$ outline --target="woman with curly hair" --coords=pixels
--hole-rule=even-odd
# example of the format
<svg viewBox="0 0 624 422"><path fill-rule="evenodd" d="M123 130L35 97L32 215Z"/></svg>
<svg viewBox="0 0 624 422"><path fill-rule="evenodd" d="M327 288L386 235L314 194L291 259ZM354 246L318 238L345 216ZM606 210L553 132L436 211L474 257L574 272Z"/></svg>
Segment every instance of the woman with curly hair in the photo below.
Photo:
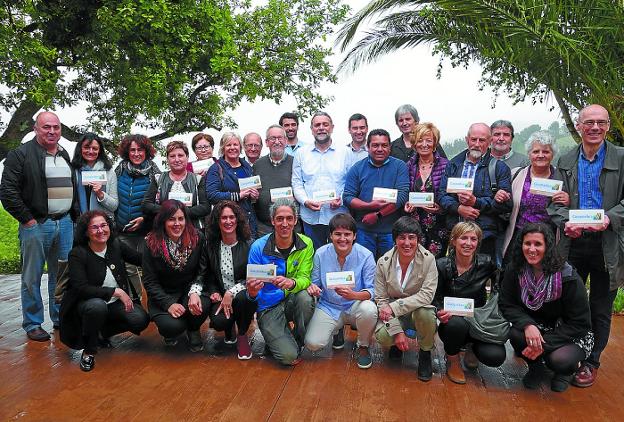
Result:
<svg viewBox="0 0 624 422"><path fill-rule="evenodd" d="M216 330L225 332L225 344L237 344L238 358L242 360L251 359L252 353L247 333L258 304L247 296L245 283L249 249L251 244L251 235L245 212L234 202L225 200L216 204L210 216L207 228L208 236L208 252L209 270L205 285L205 295L210 298L210 326Z"/></svg>
<svg viewBox="0 0 624 422"><path fill-rule="evenodd" d="M199 329L208 316L209 300L202 293L207 266L207 249L204 236L191 224L187 206L176 200L166 200L161 205L160 210L156 216L152 229L146 237L146 247L143 252L143 267L145 288L147 292L149 312L167 346L175 346L179 335L186 331L190 349L193 353L204 349Z"/></svg>
<svg viewBox="0 0 624 422"><path fill-rule="evenodd" d="M528 364L528 372L523 379L524 386L529 389L538 389L544 363L555 373L551 381L551 389L556 392L562 392L567 389L574 373L582 360L588 357L593 347L593 334L591 328L589 305L586 290L579 276L573 268L561 258L555 246L555 236L546 223L529 223L524 226L514 241L511 252L511 266L505 273L499 304L500 309L504 317L511 322L510 341L517 355L521 356Z"/></svg>

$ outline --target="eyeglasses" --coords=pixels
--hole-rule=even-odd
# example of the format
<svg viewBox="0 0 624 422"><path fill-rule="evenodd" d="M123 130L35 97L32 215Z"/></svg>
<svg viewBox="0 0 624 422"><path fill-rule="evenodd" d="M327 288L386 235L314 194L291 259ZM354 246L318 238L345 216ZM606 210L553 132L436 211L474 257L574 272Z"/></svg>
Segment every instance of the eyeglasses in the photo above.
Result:
<svg viewBox="0 0 624 422"><path fill-rule="evenodd" d="M248 144L244 146L246 147L244 148L249 149L261 149L261 145L252 144Z"/></svg>
<svg viewBox="0 0 624 422"><path fill-rule="evenodd" d="M212 146L208 145L206 146L196 146L195 150L198 151L203 151L212 150L213 148Z"/></svg>
<svg viewBox="0 0 624 422"><path fill-rule="evenodd" d="M89 230L90 230L93 232L97 232L101 230L103 231L110 226L109 225L108 223L103 223L99 225L92 225L88 226Z"/></svg>
<svg viewBox="0 0 624 422"><path fill-rule="evenodd" d="M605 128L609 125L610 121L608 120L588 120L581 122L581 124L588 128L592 128L593 126L597 124L599 128Z"/></svg>
<svg viewBox="0 0 624 422"><path fill-rule="evenodd" d="M267 141L272 141L270 142L277 141L284 141L285 139L285 137L281 136L272 136L267 138Z"/></svg>

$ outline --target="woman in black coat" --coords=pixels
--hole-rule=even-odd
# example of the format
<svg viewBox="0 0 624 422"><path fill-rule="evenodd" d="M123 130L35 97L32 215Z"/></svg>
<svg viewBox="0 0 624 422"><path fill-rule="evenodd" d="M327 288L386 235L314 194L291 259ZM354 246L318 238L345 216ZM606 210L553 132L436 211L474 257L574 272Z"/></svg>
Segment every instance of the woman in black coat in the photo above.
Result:
<svg viewBox="0 0 624 422"><path fill-rule="evenodd" d="M78 221L75 232L76 245L69 254L69 277L68 288L62 299L60 313L60 336L63 343L74 349L83 349L80 366L83 371L91 371L96 363L94 357L98 349L98 344L109 345L108 337L123 332L130 331L137 335L149 325L149 317L138 301L133 302L130 297L133 289L127 278L125 260L137 265L141 264L141 256L133 249L127 247L111 235L112 219L100 209L84 213Z"/></svg>
<svg viewBox="0 0 624 422"><path fill-rule="evenodd" d="M247 297L245 286L246 271L251 240L250 226L247 222L246 214L240 206L234 202L226 200L216 204L210 216L208 227L208 240L209 270L206 282L205 290L211 301L210 310L211 325L216 331L225 331L225 343L230 344L237 343L238 358L242 360L251 359L252 353L247 333L257 307L257 303Z"/></svg>
<svg viewBox="0 0 624 422"><path fill-rule="evenodd" d="M576 271L559 256L555 246L555 238L550 228L544 223L532 223L524 226L513 243L511 267L505 273L499 303L499 307L505 318L511 322L510 341L517 355L521 356L528 364L528 372L523 379L524 386L529 389L535 389L539 387L544 362L554 373L551 383L551 390L558 392L565 391L580 361L587 358L593 347L593 334L591 328L589 304L586 289Z"/></svg>
<svg viewBox="0 0 624 422"><path fill-rule="evenodd" d="M143 251L143 279L148 299L148 307L150 316L155 323L167 346L174 346L177 342L177 337L186 331L190 350L196 352L203 350L203 343L199 329L208 316L209 300L202 293L207 266L207 249L204 236L192 224L187 207L182 202L175 200L167 200L162 203L151 230L146 237L146 247Z"/></svg>
<svg viewBox="0 0 624 422"><path fill-rule="evenodd" d="M504 345L483 342L472 338L469 333L469 325L463 316L452 315L443 309L444 297L453 297L474 299L474 308L479 308L485 305L487 300L486 286L488 281L495 285L497 278L496 266L488 255L477 253L482 237L482 231L478 225L473 222L460 222L453 227L450 237L450 248L448 256L437 259L436 263L438 271L438 284L433 303L438 310L437 315L440 322L438 329L439 336L443 343L447 357L447 375L450 380L463 385L466 381L459 357L461 348L471 344L472 350L468 346L464 359L464 364L469 368L476 368L479 362L491 367L499 367L505 360L506 354Z"/></svg>

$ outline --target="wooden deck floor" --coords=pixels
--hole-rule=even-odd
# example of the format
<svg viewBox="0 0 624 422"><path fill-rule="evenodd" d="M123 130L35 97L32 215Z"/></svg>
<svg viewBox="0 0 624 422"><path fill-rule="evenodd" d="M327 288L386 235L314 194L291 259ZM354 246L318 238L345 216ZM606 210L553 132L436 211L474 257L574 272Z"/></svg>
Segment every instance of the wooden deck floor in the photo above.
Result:
<svg viewBox="0 0 624 422"><path fill-rule="evenodd" d="M462 386L454 384L445 378L440 343L434 357L434 379L428 383L418 381L415 374L417 351L416 344L404 357L402 366L388 363L379 347L374 348L374 366L368 370L358 370L351 353L355 334L347 329L348 341L344 350L335 353L328 349L317 355L305 354L303 363L293 368L282 368L269 358L261 356L264 344L259 331L254 334L254 359L244 362L237 360L234 351L223 347L219 333L209 330L205 331L206 351L196 354L189 353L183 340L173 350L165 349L153 325L141 336L122 335L114 338L114 349L102 351L97 357L96 368L90 373L82 373L77 365L81 352L70 350L60 343L56 331L51 342L39 343L29 341L21 328L21 317L18 276L0 276L0 420L57 421L85 420L94 421L195 421L218 420L243 421L416 421L486 421L490 420L557 421L622 421L624 390L624 317L615 317L611 340L604 357L597 384L587 389L571 388L563 394L551 393L547 379L540 390L534 392L523 389L520 380L526 369L522 361L511 356L510 348L505 365L496 369L480 366L478 370L467 373L468 383ZM51 332L51 324L48 320L43 326Z"/></svg>

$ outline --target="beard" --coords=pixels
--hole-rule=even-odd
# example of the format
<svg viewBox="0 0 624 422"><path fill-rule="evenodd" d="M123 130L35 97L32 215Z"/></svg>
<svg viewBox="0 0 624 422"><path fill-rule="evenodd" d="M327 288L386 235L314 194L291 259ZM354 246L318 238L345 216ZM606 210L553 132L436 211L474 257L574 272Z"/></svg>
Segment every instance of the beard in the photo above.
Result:
<svg viewBox="0 0 624 422"><path fill-rule="evenodd" d="M324 133L319 134L315 135L315 141L318 143L323 145L324 144L328 143L331 139L330 134Z"/></svg>
<svg viewBox="0 0 624 422"><path fill-rule="evenodd" d="M482 150L474 149L470 149L469 152L469 157L475 161L481 159L481 158L483 155L484 154L480 151Z"/></svg>

